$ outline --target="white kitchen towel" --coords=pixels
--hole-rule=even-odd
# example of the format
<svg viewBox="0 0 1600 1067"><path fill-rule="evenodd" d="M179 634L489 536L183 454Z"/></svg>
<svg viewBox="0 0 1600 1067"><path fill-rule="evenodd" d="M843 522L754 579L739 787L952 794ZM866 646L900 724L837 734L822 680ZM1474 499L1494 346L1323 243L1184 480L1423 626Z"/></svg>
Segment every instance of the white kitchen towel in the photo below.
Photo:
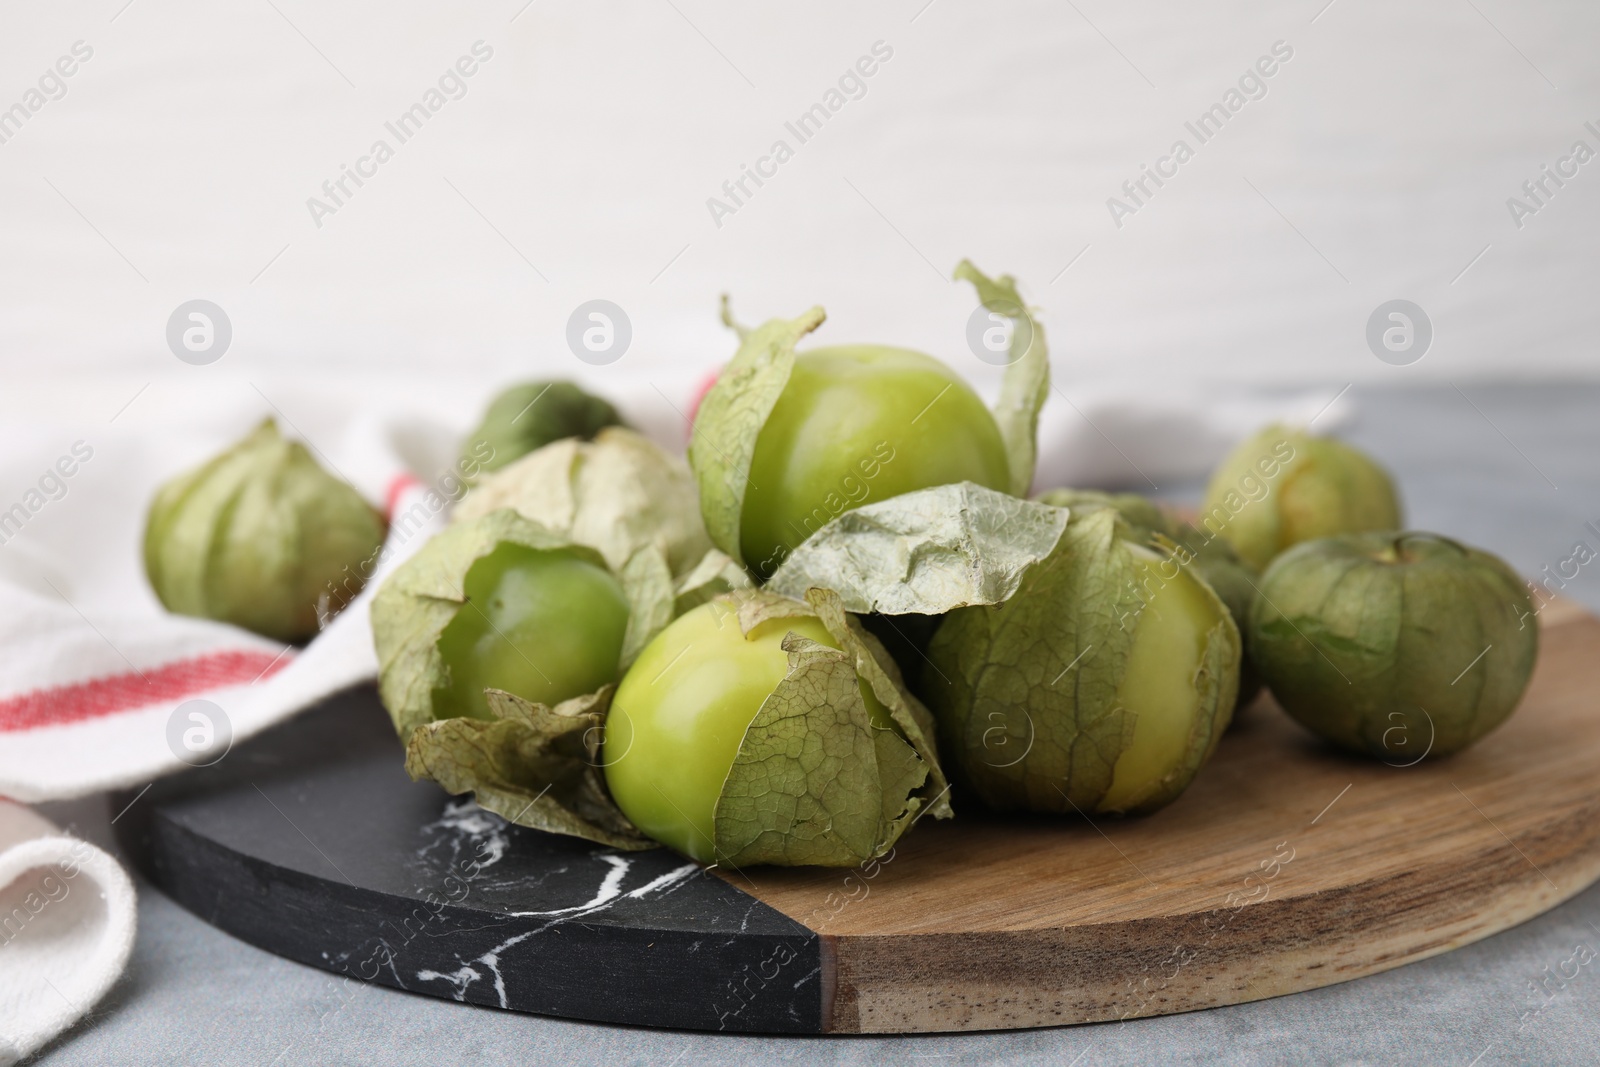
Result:
<svg viewBox="0 0 1600 1067"><path fill-rule="evenodd" d="M5 426L0 432L6 490L18 502L0 520L0 796L33 803L146 784L163 774L223 759L232 744L341 689L371 679L377 670L366 615L375 580L309 644L296 649L220 623L168 614L144 581L139 545L147 504L160 482L206 459L273 411L240 407L219 418L215 405L196 396L189 410L207 412L204 422L108 435L103 428ZM406 471L404 439L427 430L354 415L310 438L313 449L375 502L402 516L391 529L379 577L442 525L449 497L462 489L456 479L435 487L420 483Z"/></svg>
<svg viewBox="0 0 1600 1067"><path fill-rule="evenodd" d="M122 869L107 853L81 840L62 835L52 824L18 804L0 801L0 1067L7 1067L28 1056L89 1011L121 974L133 946L136 920L134 887Z"/></svg>

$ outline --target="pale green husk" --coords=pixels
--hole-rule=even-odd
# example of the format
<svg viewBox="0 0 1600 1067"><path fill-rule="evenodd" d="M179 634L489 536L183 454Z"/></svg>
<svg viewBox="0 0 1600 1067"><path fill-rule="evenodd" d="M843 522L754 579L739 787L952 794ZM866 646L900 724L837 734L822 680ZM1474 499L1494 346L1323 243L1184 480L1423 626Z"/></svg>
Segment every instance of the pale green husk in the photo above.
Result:
<svg viewBox="0 0 1600 1067"><path fill-rule="evenodd" d="M785 640L790 672L763 704L747 730L714 811L714 846L719 859L736 866L754 863L850 867L885 854L916 819L925 814L949 818L948 789L933 742L932 715L908 692L892 660L843 608L836 593L813 588L803 603L763 591L736 595L731 600L744 633L768 619L815 615L843 650L831 649L792 634ZM871 726L857 680L865 680L905 737Z"/></svg>
<svg viewBox="0 0 1600 1067"><path fill-rule="evenodd" d="M600 756L603 721L615 687L608 686L597 692L566 701L553 708L498 690L485 691L494 722L468 718L454 718L424 723L412 732L407 743L406 766L413 779L432 779L452 794L475 793L476 803L516 824L589 840L627 851L657 847L656 843L638 832L618 810L606 790Z"/></svg>
<svg viewBox="0 0 1600 1067"><path fill-rule="evenodd" d="M798 341L823 323L826 314L821 307L815 307L794 320L773 319L752 330L741 330L739 348L700 403L687 455L698 485L701 514L712 543L730 558L743 561L740 544L741 513L757 438L789 380Z"/></svg>
<svg viewBox="0 0 1600 1067"><path fill-rule="evenodd" d="M1010 597L1029 568L1051 554L1067 525L1068 513L1063 509L1021 499L968 482L915 491L842 513L793 550L765 587L780 595L801 598L813 587L835 590L847 611L861 613L941 615L958 607L999 603Z"/></svg>
<svg viewBox="0 0 1600 1067"><path fill-rule="evenodd" d="M387 530L384 520L350 485L324 470L302 444L284 439L269 418L245 438L211 460L163 485L151 503L142 546L147 579L165 607L176 613L225 621L282 641L299 641L316 634L320 621L354 597L375 566Z"/></svg>
<svg viewBox="0 0 1600 1067"><path fill-rule="evenodd" d="M1257 569L1245 562L1227 538L1200 530L1188 522L1182 521L1153 501L1138 494L1061 488L1039 493L1036 501L1073 509L1074 514L1081 516L1097 508L1112 508L1126 523L1132 540L1172 555L1208 584L1226 606L1242 636L1247 631L1250 610L1256 595ZM1260 692L1260 682L1246 648L1243 658L1236 709L1250 704Z"/></svg>
<svg viewBox="0 0 1600 1067"><path fill-rule="evenodd" d="M1013 278L1006 274L992 281L965 258L956 268L952 277L972 283L981 303L989 311L1009 317L1026 316L1029 330L1014 330L1012 336L1012 359L1005 369L1000 395L993 410L1007 452L1014 496L1026 496L1031 488L1037 460L1037 425L1040 412L1049 392L1050 366L1043 328L1036 316L1022 301Z"/></svg>
<svg viewBox="0 0 1600 1067"><path fill-rule="evenodd" d="M601 430L593 441L566 439L549 444L484 477L459 503L452 518L457 522L470 521L501 508L512 508L549 530L598 550L612 569L620 572L641 548L657 548L674 575L683 575L698 564L712 546L702 523L695 484L686 464L635 431L619 426Z"/></svg>
<svg viewBox="0 0 1600 1067"><path fill-rule="evenodd" d="M1137 565L1125 541L1131 533L1110 507L1075 514L1051 558L1028 572L1016 594L1001 605L960 609L948 616L930 643L922 690L939 723L941 748L964 784L993 809L1065 813L1098 811L1111 786L1118 758L1133 738L1134 715L1118 704L1118 692L1126 674L1140 602L1136 584ZM1177 797L1206 761L1228 723L1235 697L1240 649L1238 630L1204 582L1198 584L1215 605L1216 618L1193 676L1199 709L1192 722L1181 769L1146 792L1128 811L1150 811Z"/></svg>

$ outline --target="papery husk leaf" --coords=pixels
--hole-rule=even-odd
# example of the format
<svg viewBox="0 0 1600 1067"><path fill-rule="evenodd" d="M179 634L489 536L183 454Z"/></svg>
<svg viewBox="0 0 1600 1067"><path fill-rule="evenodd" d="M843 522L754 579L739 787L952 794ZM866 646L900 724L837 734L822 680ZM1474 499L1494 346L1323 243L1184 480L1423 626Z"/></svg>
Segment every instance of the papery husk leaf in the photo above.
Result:
<svg viewBox="0 0 1600 1067"><path fill-rule="evenodd" d="M999 603L1012 596L1026 571L1052 552L1066 527L1069 514L1063 509L1025 500L966 482L914 491L840 514L792 551L764 588L797 599L814 587L835 590L847 611L861 613L941 615L960 607Z"/></svg>
<svg viewBox="0 0 1600 1067"><path fill-rule="evenodd" d="M598 550L611 568L619 573L640 549L652 545L661 552L675 576L686 572L701 561L711 544L702 524L695 483L685 463L637 432L623 427L608 427L591 440L565 439L545 446L484 477L462 500L453 513L454 522L468 521L507 506L552 531Z"/></svg>
<svg viewBox="0 0 1600 1067"><path fill-rule="evenodd" d="M413 779L435 781L451 794L473 793L478 804L517 825L580 838L627 851L660 847L633 827L610 798L599 762L604 721L614 687L608 686L594 693L565 701L553 708L492 688L485 693L494 720L455 718L426 723L413 731L407 745L406 766Z"/></svg>
<svg viewBox="0 0 1600 1067"><path fill-rule="evenodd" d="M1036 316L1022 301L1013 278L1007 274L991 280L965 258L955 269L953 278L972 283L982 305L991 312L1011 318L1014 322L1010 360L1004 371L1000 395L993 409L1006 448L1011 476L1011 492L1017 496L1026 496L1031 488L1037 460L1037 429L1039 414L1049 392L1050 366L1043 328Z"/></svg>
<svg viewBox="0 0 1600 1067"><path fill-rule="evenodd" d="M743 563L740 536L741 514L757 438L788 382L798 341L825 321L825 312L816 306L794 320L773 319L741 335L739 349L702 400L695 419L688 457L698 485L701 514L712 543L728 556Z"/></svg>

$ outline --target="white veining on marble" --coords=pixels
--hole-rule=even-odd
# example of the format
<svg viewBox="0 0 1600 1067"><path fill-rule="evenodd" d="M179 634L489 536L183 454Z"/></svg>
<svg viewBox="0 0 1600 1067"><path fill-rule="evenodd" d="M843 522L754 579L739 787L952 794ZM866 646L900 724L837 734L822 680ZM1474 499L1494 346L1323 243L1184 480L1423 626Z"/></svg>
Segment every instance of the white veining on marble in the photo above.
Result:
<svg viewBox="0 0 1600 1067"><path fill-rule="evenodd" d="M477 869L481 871L497 863L506 853L509 846L508 823L503 818L482 808L472 799L448 802L439 818L421 828L421 833L435 837L416 851L417 859L423 859L441 844L449 844L452 862L459 859L464 848L470 844L477 857Z"/></svg>
<svg viewBox="0 0 1600 1067"><path fill-rule="evenodd" d="M456 988L452 998L458 1001L464 1001L466 988L473 982L481 978L482 974L470 966L464 965L451 973L443 973L431 970L419 970L415 976L421 981L443 980Z"/></svg>
<svg viewBox="0 0 1600 1067"><path fill-rule="evenodd" d="M601 853L597 858L610 866L593 896L583 904L552 910L507 912L507 917L542 917L551 920L533 929L514 935L450 973L427 970L417 972L418 981L445 981L456 988L455 1000L463 1000L468 987L483 976L471 965L480 964L491 973L499 1007L509 1008L508 996L499 966L501 955L508 949L561 923L604 910L620 899L639 899L651 894L669 891L702 870L698 864L689 863L669 871L624 894L621 887L634 862L627 856Z"/></svg>

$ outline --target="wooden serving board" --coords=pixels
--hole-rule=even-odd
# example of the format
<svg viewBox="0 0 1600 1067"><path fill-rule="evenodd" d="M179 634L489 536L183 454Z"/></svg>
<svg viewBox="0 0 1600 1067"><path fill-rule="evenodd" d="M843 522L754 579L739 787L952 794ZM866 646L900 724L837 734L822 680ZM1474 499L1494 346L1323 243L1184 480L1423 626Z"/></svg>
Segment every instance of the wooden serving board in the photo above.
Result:
<svg viewBox="0 0 1600 1067"><path fill-rule="evenodd" d="M702 871L666 850L627 855L511 826L404 776L400 748L370 690L358 690L242 746L216 766L158 786L118 823L126 845L156 883L200 916L258 946L357 979L493 1006L616 1022L766 1032L916 1032L1030 1027L1170 1013L1276 996L1371 974L1481 939L1545 911L1600 878L1600 620L1564 604L1545 610L1542 658L1524 705L1507 724L1465 754L1398 767L1340 754L1315 741L1264 698L1246 712L1187 794L1146 819L994 820L965 807L953 822L920 824L886 860L856 872L770 869Z"/></svg>

